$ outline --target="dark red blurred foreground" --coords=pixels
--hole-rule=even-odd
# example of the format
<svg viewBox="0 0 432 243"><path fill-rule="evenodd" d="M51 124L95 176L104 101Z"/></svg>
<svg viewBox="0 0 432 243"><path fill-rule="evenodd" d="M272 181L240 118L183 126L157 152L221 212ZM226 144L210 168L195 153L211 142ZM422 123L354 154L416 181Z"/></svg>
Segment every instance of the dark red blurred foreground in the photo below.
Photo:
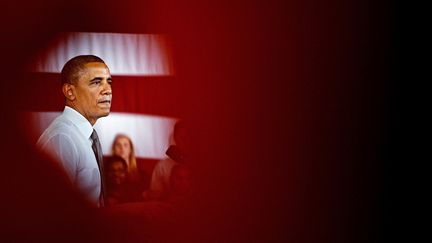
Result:
<svg viewBox="0 0 432 243"><path fill-rule="evenodd" d="M397 83L392 82L390 58L394 47L391 3L376 3L372 1L234 1L119 1L43 1L1 3L1 69L2 77L1 100L2 150L1 201L1 241L69 242L118 242L122 240L132 242L160 241L217 242L377 242L386 237L387 210L392 207L387 197L385 172L394 124L392 108ZM160 231L128 214L112 214L87 208L66 186L44 159L37 156L26 142L16 121L16 112L26 108L26 96L31 86L24 81L21 66L58 31L122 32L127 33L164 33L172 38L177 82L167 95L176 96L177 115L192 122L195 153L193 163L200 197L195 201L190 214L173 233ZM44 97L43 89L38 88L39 97ZM161 101L160 108L170 106Z"/></svg>

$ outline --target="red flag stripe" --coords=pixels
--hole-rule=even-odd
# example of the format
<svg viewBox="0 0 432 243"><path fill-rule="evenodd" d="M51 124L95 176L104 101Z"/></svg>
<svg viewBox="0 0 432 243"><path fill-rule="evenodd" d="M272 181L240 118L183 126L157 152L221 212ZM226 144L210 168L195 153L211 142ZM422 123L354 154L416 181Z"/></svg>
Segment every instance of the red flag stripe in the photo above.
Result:
<svg viewBox="0 0 432 243"><path fill-rule="evenodd" d="M179 87L174 76L148 77L124 76L113 76L113 93L112 112L122 112L158 115L173 117L178 117L178 106L181 87ZM25 111L62 111L64 104L64 98L61 90L59 74L45 73L32 73L22 82L26 82L26 89L22 90L22 96L27 98L19 100L18 106Z"/></svg>

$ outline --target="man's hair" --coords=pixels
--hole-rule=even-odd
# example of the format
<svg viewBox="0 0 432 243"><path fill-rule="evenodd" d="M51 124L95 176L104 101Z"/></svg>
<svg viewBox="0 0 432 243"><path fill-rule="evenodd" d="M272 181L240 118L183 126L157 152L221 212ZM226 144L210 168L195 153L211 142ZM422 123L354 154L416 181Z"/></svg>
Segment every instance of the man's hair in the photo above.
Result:
<svg viewBox="0 0 432 243"><path fill-rule="evenodd" d="M75 83L79 76L81 71L83 71L85 67L85 64L93 62L97 62L105 64L105 62L100 58L96 56L92 55L81 55L74 57L65 63L64 67L62 68L61 75L61 84L70 83L72 84Z"/></svg>

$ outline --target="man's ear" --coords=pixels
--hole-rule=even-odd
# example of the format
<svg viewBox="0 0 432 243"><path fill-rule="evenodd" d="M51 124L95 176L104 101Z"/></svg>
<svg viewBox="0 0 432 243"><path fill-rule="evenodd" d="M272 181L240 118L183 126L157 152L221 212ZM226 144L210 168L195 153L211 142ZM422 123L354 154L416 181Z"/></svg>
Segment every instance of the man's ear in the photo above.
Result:
<svg viewBox="0 0 432 243"><path fill-rule="evenodd" d="M66 98L67 99L71 101L75 100L76 99L75 90L73 85L68 83L64 83L62 87L62 89L63 93Z"/></svg>

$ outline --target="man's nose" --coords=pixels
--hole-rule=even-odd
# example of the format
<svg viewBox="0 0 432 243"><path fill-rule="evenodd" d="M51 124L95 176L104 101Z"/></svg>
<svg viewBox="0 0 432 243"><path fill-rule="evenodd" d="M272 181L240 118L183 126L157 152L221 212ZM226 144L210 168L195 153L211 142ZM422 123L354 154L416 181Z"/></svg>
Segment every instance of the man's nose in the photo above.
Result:
<svg viewBox="0 0 432 243"><path fill-rule="evenodd" d="M102 92L104 95L111 95L112 93L112 89L110 84L106 81L105 80Z"/></svg>

